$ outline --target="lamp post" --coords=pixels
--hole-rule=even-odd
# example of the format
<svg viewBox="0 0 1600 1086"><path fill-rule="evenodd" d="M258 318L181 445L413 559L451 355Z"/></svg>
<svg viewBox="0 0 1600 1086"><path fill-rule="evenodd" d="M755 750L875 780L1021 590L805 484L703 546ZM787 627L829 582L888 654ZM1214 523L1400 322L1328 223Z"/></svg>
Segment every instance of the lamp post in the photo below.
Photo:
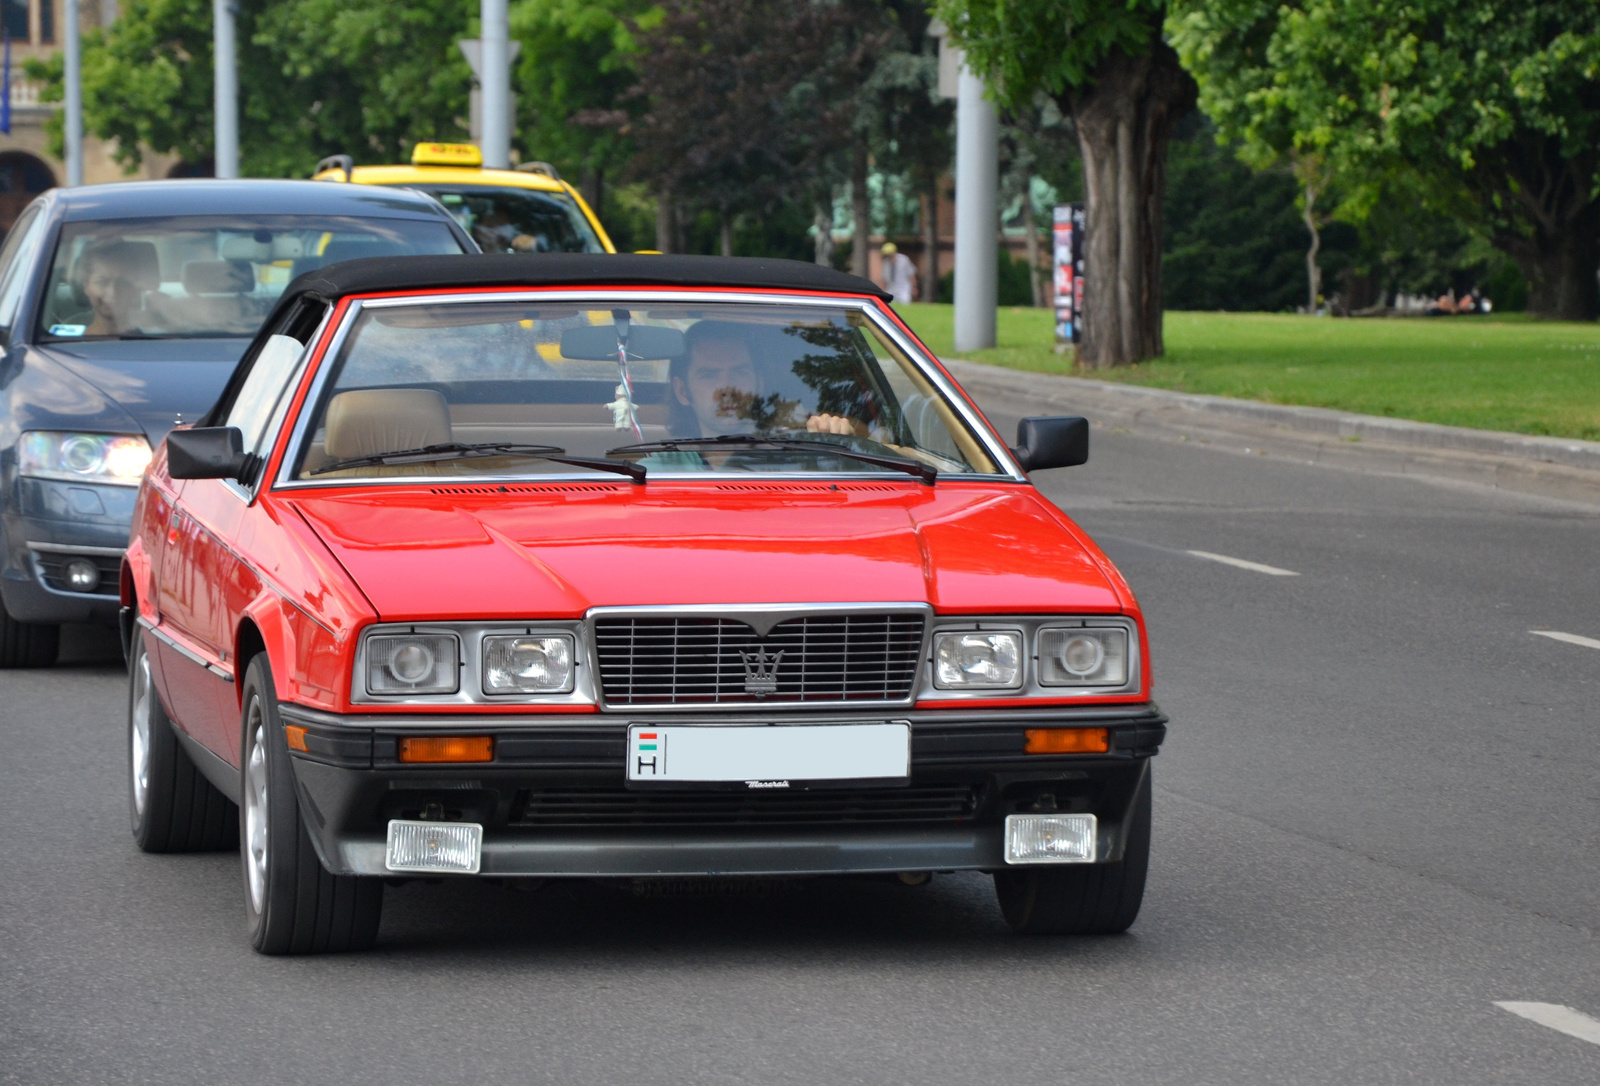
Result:
<svg viewBox="0 0 1600 1086"><path fill-rule="evenodd" d="M81 87L81 57L78 0L64 0L63 81L63 111L66 178L67 186L74 187L83 185L83 145Z"/></svg>
<svg viewBox="0 0 1600 1086"><path fill-rule="evenodd" d="M236 0L213 0L214 25L214 175L218 178L239 178L238 115L238 92L235 37Z"/></svg>
<svg viewBox="0 0 1600 1086"><path fill-rule="evenodd" d="M510 97L510 56L507 0L481 0L480 14L481 28L481 68L478 74L482 93L482 128L481 151L485 168L509 169L511 136Z"/></svg>
<svg viewBox="0 0 1600 1086"><path fill-rule="evenodd" d="M928 31L939 39L940 94L957 100L956 118L954 318L954 347L961 352L993 347L996 342L999 208L998 203L998 114L994 103L985 97L985 84L965 63L964 52L949 42L945 26L936 22Z"/></svg>

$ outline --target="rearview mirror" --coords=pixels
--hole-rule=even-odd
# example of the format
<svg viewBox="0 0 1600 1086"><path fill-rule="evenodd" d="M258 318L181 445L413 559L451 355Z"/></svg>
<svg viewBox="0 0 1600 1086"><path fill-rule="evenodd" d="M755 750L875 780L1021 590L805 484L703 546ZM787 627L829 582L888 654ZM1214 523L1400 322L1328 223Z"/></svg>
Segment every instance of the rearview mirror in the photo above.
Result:
<svg viewBox="0 0 1600 1086"><path fill-rule="evenodd" d="M560 353L566 359L592 361L616 361L618 356L618 336L615 324L572 328L561 333ZM629 329L627 347L629 361L669 359L681 355L685 349L685 336L680 330L658 326L634 324Z"/></svg>
<svg viewBox="0 0 1600 1086"><path fill-rule="evenodd" d="M234 479L243 481L254 472L254 457L242 451L242 432L236 427L208 427L170 431L166 439L168 475L174 479Z"/></svg>
<svg viewBox="0 0 1600 1086"><path fill-rule="evenodd" d="M1089 457L1089 424L1086 418L1074 416L1027 417L1019 421L1017 445L1013 452L1023 469L1027 471L1058 467L1076 466L1086 463Z"/></svg>

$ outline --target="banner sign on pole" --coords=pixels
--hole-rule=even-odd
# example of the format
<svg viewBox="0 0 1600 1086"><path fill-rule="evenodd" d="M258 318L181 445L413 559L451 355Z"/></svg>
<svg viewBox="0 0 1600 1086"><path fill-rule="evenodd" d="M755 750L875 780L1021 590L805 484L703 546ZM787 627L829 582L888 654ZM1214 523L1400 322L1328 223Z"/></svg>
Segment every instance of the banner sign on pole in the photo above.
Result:
<svg viewBox="0 0 1600 1086"><path fill-rule="evenodd" d="M1053 276L1056 331L1056 352L1064 353L1081 340L1082 332L1085 211L1082 204L1065 204L1055 206L1053 216Z"/></svg>

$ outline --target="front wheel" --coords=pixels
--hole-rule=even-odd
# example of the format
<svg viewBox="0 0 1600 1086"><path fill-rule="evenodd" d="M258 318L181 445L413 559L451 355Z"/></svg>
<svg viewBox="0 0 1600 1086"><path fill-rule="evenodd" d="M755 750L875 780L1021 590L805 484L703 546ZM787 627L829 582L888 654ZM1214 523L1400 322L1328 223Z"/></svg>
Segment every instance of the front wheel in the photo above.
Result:
<svg viewBox="0 0 1600 1086"><path fill-rule="evenodd" d="M301 954L365 950L375 942L381 916L383 885L381 879L330 874L322 865L301 818L283 729L278 713L268 662L264 652L251 659L242 691L241 848L248 927L253 948L264 954Z"/></svg>
<svg viewBox="0 0 1600 1086"><path fill-rule="evenodd" d="M1137 917L1144 894L1151 836L1151 775L1147 770L1131 806L1123 860L1114 863L1038 868L1015 868L994 872L997 895L1006 923L1016 932L1030 934L1113 934L1125 931Z"/></svg>

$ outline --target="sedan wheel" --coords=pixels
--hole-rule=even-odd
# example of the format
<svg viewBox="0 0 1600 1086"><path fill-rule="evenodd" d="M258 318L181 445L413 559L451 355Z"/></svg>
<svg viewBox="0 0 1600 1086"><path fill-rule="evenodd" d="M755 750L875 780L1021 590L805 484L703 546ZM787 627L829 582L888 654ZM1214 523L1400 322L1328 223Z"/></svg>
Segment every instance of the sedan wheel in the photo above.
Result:
<svg viewBox="0 0 1600 1086"><path fill-rule="evenodd" d="M248 925L253 948L265 954L303 954L367 949L375 941L381 917L383 884L382 879L332 874L323 867L300 814L289 754L280 721L268 662L264 652L251 659L242 690L241 829L244 845L241 853Z"/></svg>
<svg viewBox="0 0 1600 1086"><path fill-rule="evenodd" d="M129 806L132 832L139 849L154 853L223 850L237 846L237 822L233 804L200 773L179 743L173 725L163 708L142 634L135 637L130 670L128 725Z"/></svg>

